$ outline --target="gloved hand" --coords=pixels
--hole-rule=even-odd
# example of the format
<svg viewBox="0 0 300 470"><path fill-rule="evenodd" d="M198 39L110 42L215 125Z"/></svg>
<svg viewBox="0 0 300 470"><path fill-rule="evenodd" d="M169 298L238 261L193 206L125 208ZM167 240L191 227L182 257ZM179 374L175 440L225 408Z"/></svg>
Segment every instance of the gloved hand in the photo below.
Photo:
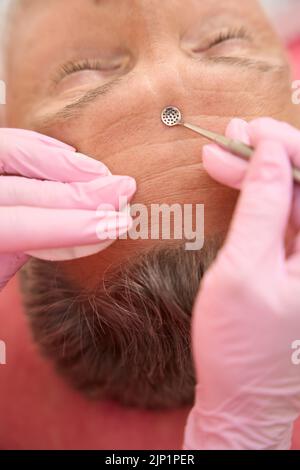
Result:
<svg viewBox="0 0 300 470"><path fill-rule="evenodd" d="M293 344L300 336L300 198L299 187L293 190L291 162L300 167L300 132L289 125L266 118L248 123L234 119L227 130L227 135L253 145L256 149L252 162L248 164L213 145L205 148L203 155L204 165L209 174L221 183L241 189L239 201L226 241L215 262L204 277L194 308L192 324L193 352L197 376L196 398L186 426L184 448L191 449L290 449L293 423L300 414L300 366L292 363ZM289 242L286 250L285 235L290 216L294 232L293 244Z"/></svg>
<svg viewBox="0 0 300 470"><path fill-rule="evenodd" d="M136 189L134 178L123 176L113 176L105 165L81 154L75 153L75 149L52 138L30 131L0 128L0 135L0 291L28 258L24 253L33 250L37 250L99 244L98 251L110 244L120 235L130 229L132 221L130 216L119 212L119 196L124 196L130 200ZM108 210L96 210L104 205ZM77 249L76 256L80 255Z"/></svg>

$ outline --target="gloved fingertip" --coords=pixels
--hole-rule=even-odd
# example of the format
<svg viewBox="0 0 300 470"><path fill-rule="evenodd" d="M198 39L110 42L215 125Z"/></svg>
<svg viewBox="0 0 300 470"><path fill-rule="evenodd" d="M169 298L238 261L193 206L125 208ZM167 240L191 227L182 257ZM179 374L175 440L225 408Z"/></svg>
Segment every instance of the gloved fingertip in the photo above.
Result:
<svg viewBox="0 0 300 470"><path fill-rule="evenodd" d="M56 148L61 148L72 152L76 152L76 148L70 145L55 139L47 136L42 135L39 139L42 143L45 143L50 146Z"/></svg>
<svg viewBox="0 0 300 470"><path fill-rule="evenodd" d="M101 213L99 210L97 214L100 214L100 220L97 225L96 230L97 238L102 241L109 239L113 240L117 240L121 236L130 231L133 225L133 219L129 214L120 212L118 213L112 213L101 217Z"/></svg>
<svg viewBox="0 0 300 470"><path fill-rule="evenodd" d="M268 117L261 117L253 120L249 123L249 127L248 129L250 138L254 147L258 143L264 138L265 139L269 137L270 139L276 137L280 134L280 130L284 124L284 123L275 120L275 119Z"/></svg>
<svg viewBox="0 0 300 470"><path fill-rule="evenodd" d="M96 254L102 251L107 248L113 243L109 239L106 243L102 242L97 244L85 246L70 247L59 249L40 250L34 251L27 253L32 257L43 260L53 262L67 261L91 256Z"/></svg>
<svg viewBox="0 0 300 470"><path fill-rule="evenodd" d="M45 144L48 146L75 152L77 150L73 146L59 140L53 137L48 136L32 130L23 129L15 128L2 128L1 130L6 136L6 140L10 138L15 139L13 140L19 139L23 139L28 140L32 143L36 142L37 143Z"/></svg>
<svg viewBox="0 0 300 470"><path fill-rule="evenodd" d="M257 146L251 161L247 175L246 181L259 180L265 183L282 182L290 183L292 185L291 167L288 156L282 144L278 142L269 140L262 140Z"/></svg>
<svg viewBox="0 0 300 470"><path fill-rule="evenodd" d="M245 176L247 168L247 163L216 145L207 145L203 147L203 165L205 169L212 178L221 183L236 189L239 189Z"/></svg>
<svg viewBox="0 0 300 470"><path fill-rule="evenodd" d="M128 176L123 178L122 187L122 193L130 198L134 195L137 189L137 187L136 182L134 178Z"/></svg>
<svg viewBox="0 0 300 470"><path fill-rule="evenodd" d="M78 163L84 172L85 171L90 171L90 172L104 176L109 176L112 174L111 173L105 164L93 158L79 152L76 152L74 156L72 156L74 163Z"/></svg>
<svg viewBox="0 0 300 470"><path fill-rule="evenodd" d="M24 137L28 137L38 141L39 142L43 144L45 144L51 147L67 150L74 152L76 151L75 147L59 140L53 137L33 131L28 131L24 130Z"/></svg>
<svg viewBox="0 0 300 470"><path fill-rule="evenodd" d="M237 139L243 142L249 146L251 142L249 130L249 126L248 122L238 118L233 118L230 122L227 127L226 132L226 136L231 138L233 139Z"/></svg>

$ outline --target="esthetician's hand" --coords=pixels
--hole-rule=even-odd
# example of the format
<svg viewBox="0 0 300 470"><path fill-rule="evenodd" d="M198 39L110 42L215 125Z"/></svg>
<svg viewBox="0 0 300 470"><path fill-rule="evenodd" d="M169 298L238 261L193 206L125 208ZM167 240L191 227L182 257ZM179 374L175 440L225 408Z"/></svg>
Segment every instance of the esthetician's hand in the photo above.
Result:
<svg viewBox="0 0 300 470"><path fill-rule="evenodd" d="M294 348L299 347L295 341L300 340L300 191L292 188L291 163L300 167L300 132L287 124L268 119L259 119L249 123L234 119L227 130L227 135L253 145L256 149L252 162L248 164L212 145L206 147L204 151L204 165L209 174L221 183L241 189L240 198L227 239L215 262L204 278L194 307L192 330L193 352L197 376L196 401L187 423L184 445L186 449L290 449L293 423L300 413L300 366L295 359L300 356ZM294 229L293 243L289 242L286 250L285 237L288 225Z"/></svg>
<svg viewBox="0 0 300 470"><path fill-rule="evenodd" d="M135 181L129 177L112 175L105 165L79 153L75 153L75 149L54 139L30 131L0 128L0 291L29 257L24 254L36 250L75 247L74 257L80 256L80 246L98 244L98 251L105 247L130 228L132 221L130 217L119 212L119 196L123 196L130 200L136 190ZM96 210L106 205L107 209Z"/></svg>

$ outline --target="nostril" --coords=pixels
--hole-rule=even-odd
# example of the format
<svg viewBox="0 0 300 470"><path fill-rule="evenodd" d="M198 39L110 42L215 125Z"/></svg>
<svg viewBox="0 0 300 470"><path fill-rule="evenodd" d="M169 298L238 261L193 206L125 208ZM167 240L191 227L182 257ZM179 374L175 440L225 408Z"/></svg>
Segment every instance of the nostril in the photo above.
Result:
<svg viewBox="0 0 300 470"><path fill-rule="evenodd" d="M164 124L169 127L176 126L174 125L178 125L181 123L182 117L181 111L177 108L173 106L169 106L165 108L164 108L161 114L161 119Z"/></svg>

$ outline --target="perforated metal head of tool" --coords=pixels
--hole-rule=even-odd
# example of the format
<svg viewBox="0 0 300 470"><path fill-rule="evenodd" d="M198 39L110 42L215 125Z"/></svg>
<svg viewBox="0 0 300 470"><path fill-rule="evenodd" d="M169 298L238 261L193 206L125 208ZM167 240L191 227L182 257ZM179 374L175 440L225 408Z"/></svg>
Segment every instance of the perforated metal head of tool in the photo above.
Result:
<svg viewBox="0 0 300 470"><path fill-rule="evenodd" d="M182 119L182 115L179 109L175 107L171 106L167 106L162 112L161 115L161 119L162 121L165 125L170 127L175 126L180 124Z"/></svg>

